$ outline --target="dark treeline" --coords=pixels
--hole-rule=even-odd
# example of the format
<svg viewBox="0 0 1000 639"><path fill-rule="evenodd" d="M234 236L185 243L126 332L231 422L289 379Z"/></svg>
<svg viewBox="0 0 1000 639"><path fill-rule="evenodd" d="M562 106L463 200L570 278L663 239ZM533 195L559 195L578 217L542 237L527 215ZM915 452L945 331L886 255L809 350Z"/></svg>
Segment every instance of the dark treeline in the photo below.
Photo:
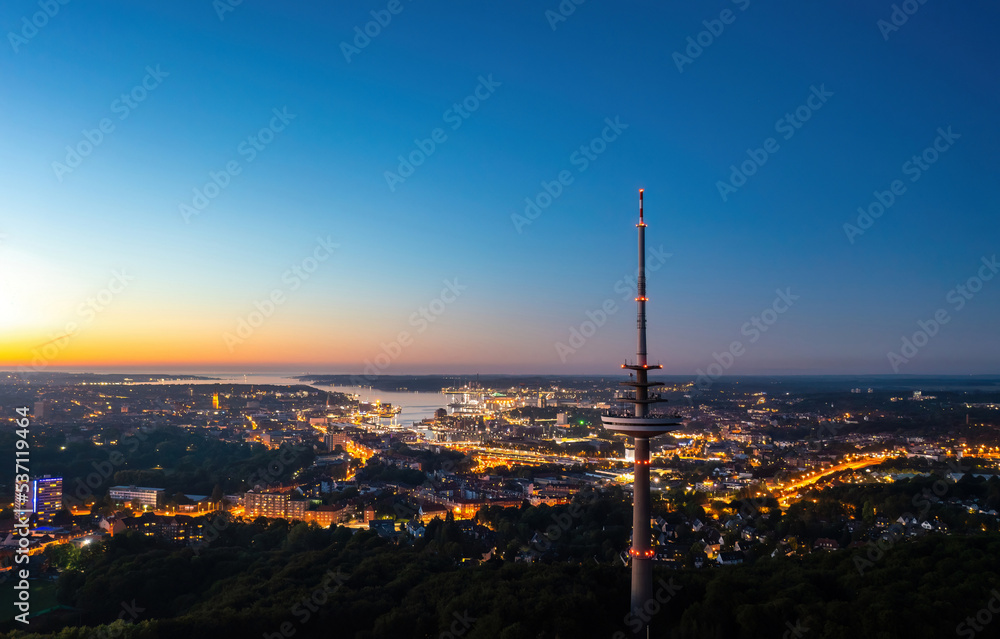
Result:
<svg viewBox="0 0 1000 639"><path fill-rule="evenodd" d="M608 507L607 517L619 517L613 504L596 501L581 508L537 509L518 518L516 509L484 513L482 517L498 526L526 526L521 535L508 530L505 539L523 538L534 526L566 531L554 536L552 556L532 564L502 559L503 552L486 562L464 561L483 549L463 531L461 522L432 522L421 539L399 545L369 532L266 520L227 526L208 548L174 548L130 533L74 553L52 551L50 561L64 568L59 580L59 601L72 609L33 619L32 633L12 632L9 637L182 637L257 636L294 629L296 637L435 637L459 627L469 639L493 638L622 637L628 633L628 569L619 562L600 556L600 510ZM664 603L650 606L654 637L695 639L779 637L796 627L807 637L842 639L905 637L909 639L951 637L990 602L1000 568L1000 533L985 533L973 536L932 536L897 542L878 552L869 547L797 557L761 558L751 564L698 570L656 570L656 588ZM129 625L117 620L125 610L140 610ZM564 514L574 525L563 527Z"/></svg>

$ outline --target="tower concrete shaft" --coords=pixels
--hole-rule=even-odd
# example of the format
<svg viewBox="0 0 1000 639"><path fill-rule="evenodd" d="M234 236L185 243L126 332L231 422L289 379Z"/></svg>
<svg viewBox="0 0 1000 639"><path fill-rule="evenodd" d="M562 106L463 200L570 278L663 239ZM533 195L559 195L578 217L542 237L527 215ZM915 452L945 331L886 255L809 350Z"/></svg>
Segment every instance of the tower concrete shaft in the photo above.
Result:
<svg viewBox="0 0 1000 639"><path fill-rule="evenodd" d="M631 597L630 608L633 614L633 618L644 619L647 615L635 613L641 612L653 596L652 587L652 558L650 522L650 486L649 471L650 459L649 438L636 436L634 440L635 457L634 466L633 511L633 536L630 554L632 564Z"/></svg>

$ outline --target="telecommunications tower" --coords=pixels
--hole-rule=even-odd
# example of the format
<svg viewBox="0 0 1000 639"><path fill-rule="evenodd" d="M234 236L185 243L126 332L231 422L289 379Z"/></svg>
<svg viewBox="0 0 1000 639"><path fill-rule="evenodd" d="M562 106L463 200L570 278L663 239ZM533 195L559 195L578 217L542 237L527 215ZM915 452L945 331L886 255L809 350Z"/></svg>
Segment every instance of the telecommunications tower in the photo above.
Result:
<svg viewBox="0 0 1000 639"><path fill-rule="evenodd" d="M650 461L650 438L678 429L683 422L678 416L652 416L649 409L652 404L668 401L655 394L650 394L649 389L664 383L648 381L648 370L662 368L660 364L650 365L647 360L646 337L645 225L643 213L643 190L639 189L638 253L637 304L637 359L634 364L624 363L621 368L635 371L635 378L620 384L633 388L624 396L616 399L621 402L632 404L634 409L621 414L611 413L601 416L606 430L634 437L634 451L633 522L632 543L629 553L632 566L631 593L631 609L633 613L640 611L653 598L652 583L652 560L654 553L651 546L649 465ZM646 615L638 615L644 626L635 634L646 636Z"/></svg>

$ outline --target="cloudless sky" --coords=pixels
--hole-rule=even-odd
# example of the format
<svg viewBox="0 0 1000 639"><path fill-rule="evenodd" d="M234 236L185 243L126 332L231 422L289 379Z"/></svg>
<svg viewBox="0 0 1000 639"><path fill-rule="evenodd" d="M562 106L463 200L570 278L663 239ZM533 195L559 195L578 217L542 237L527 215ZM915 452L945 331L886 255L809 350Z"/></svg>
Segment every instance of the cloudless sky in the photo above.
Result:
<svg viewBox="0 0 1000 639"><path fill-rule="evenodd" d="M692 374L721 359L727 373L997 373L1000 281L985 264L998 252L998 7L990 2L904 4L891 31L894 3L632 2L584 2L558 22L559 2L400 2L393 16L384 2L71 2L40 18L45 3L11 0L0 8L0 160L0 365L46 368L266 368L337 372L426 372L613 373L634 351L634 304L624 280L634 274L638 188L646 193L647 245L670 257L649 276L650 356L671 373ZM867 229L858 226L858 207L868 208L896 179L906 188ZM421 144L428 150L435 129L442 129L431 153L402 182L385 177ZM719 187L770 138L772 151L734 191ZM573 180L533 218L518 218L562 171ZM181 214L227 165L238 169L198 213ZM937 141L939 149L918 173L904 165ZM478 89L467 118L456 121L452 108ZM783 313L769 313L780 289L796 297ZM267 317L253 314L275 290L281 301ZM794 129L778 122L797 109L809 118ZM757 333L748 322L763 314L774 323ZM305 278L285 273L294 266L316 268ZM592 148L592 161L572 156L583 144ZM938 312L948 323L921 329ZM372 13L392 20L376 30ZM971 279L972 293L951 292ZM905 357L902 337L917 341ZM737 340L737 357L721 356Z"/></svg>

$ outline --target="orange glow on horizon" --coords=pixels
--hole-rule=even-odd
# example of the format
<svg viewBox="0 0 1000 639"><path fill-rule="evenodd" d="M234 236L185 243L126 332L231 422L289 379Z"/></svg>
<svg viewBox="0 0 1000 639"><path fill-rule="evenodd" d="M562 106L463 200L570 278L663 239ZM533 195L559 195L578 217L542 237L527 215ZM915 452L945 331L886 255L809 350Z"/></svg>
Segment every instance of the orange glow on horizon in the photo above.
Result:
<svg viewBox="0 0 1000 639"><path fill-rule="evenodd" d="M138 369L172 371L223 371L235 368L287 370L293 369L334 370L363 373L376 361L384 362L382 344L392 342L377 329L340 327L280 326L275 322L264 326L254 335L229 349L222 336L224 329L195 330L192 326L163 327L146 325L138 329L118 329L107 326L92 326L68 335L62 332L38 330L5 331L0 346L0 369L33 371ZM453 333L431 335L429 331L380 368L371 368L375 373L388 374L412 373L417 368L437 367L444 371L458 368L483 370L482 365L467 361L472 347L463 336ZM491 348L475 348L492 366L524 365L510 349L498 344Z"/></svg>

